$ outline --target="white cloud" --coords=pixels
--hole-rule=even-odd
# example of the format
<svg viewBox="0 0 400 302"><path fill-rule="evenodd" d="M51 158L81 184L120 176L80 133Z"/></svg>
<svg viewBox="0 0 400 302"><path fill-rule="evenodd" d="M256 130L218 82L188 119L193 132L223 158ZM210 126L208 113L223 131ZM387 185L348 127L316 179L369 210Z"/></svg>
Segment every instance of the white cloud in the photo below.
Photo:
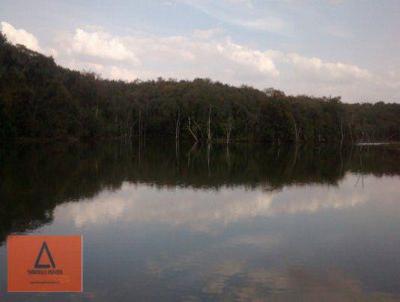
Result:
<svg viewBox="0 0 400 302"><path fill-rule="evenodd" d="M285 27L286 26L285 22L281 19L280 18L268 17L269 18L257 19L251 19L247 20L243 19L234 19L230 21L231 23L251 29L265 31L273 32L277 32L282 31Z"/></svg>
<svg viewBox="0 0 400 302"><path fill-rule="evenodd" d="M279 72L276 67L272 59L267 52L263 52L256 50L254 50L232 42L228 40L223 43L218 43L217 48L218 52L223 56L239 64L251 67L263 74L266 74L274 76L278 76Z"/></svg>
<svg viewBox="0 0 400 302"><path fill-rule="evenodd" d="M121 40L117 37L113 37L107 33L99 32L87 32L82 29L78 28L73 36L71 48L73 52L80 54L107 59L122 61L127 60L132 62L136 64L139 62L134 53L128 49Z"/></svg>
<svg viewBox="0 0 400 302"><path fill-rule="evenodd" d="M37 39L34 35L28 32L23 29L17 29L15 28L10 24L6 22L1 22L1 30L6 36L9 41L14 44L21 44L30 49L34 51L41 51L38 40Z"/></svg>
<svg viewBox="0 0 400 302"><path fill-rule="evenodd" d="M367 70L351 64L346 64L339 62L325 62L320 59L315 57L309 58L302 56L296 53L291 53L286 55L286 59L294 66L304 71L308 71L326 76L327 75L333 79L347 78L347 77L359 79L368 79L372 77L371 73Z"/></svg>
<svg viewBox="0 0 400 302"><path fill-rule="evenodd" d="M137 78L146 79L161 76L166 77L191 79L198 77L210 77L214 79L229 82L229 75L240 78L240 74L265 77L276 77L279 73L268 53L255 50L233 42L227 37L221 36L220 29L198 30L187 36L176 36L162 37L150 35L135 34L128 36L113 36L102 31L86 31L78 28L75 33L66 44L70 52L64 52L64 56L61 61L66 65L72 68L76 68L81 63L84 70L94 64L94 71L111 78L116 79L132 80Z"/></svg>
<svg viewBox="0 0 400 302"><path fill-rule="evenodd" d="M109 71L109 77L116 80L133 81L139 78L137 74L131 70L114 66L112 66Z"/></svg>
<svg viewBox="0 0 400 302"><path fill-rule="evenodd" d="M369 83L374 77L370 71L352 64L340 62L329 62L316 57L308 57L295 53L286 53L276 50L262 50L250 47L233 41L218 28L206 30L197 30L186 36L172 36L162 37L154 35L137 33L126 36L114 36L101 30L88 31L81 29L77 29L65 48L71 49L70 54L64 53L63 63L73 68L79 67L79 61L85 70L95 63L94 71L107 78L129 80L154 78L161 76L166 78L191 79L198 77L206 77L236 85L247 84L262 88L266 86L274 86L279 87L291 86L294 93L303 93L302 88L318 95L329 94L334 94L345 86L350 86L356 83Z"/></svg>

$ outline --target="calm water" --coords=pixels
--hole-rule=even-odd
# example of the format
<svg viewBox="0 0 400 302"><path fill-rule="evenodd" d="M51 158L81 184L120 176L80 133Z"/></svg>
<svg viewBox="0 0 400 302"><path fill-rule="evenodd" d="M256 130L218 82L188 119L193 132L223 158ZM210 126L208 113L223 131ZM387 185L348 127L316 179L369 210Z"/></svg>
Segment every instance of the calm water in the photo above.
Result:
<svg viewBox="0 0 400 302"><path fill-rule="evenodd" d="M0 149L0 299L11 301L292 301L400 301L400 146L386 146L342 148L274 148L263 146L216 146L199 148L151 143L139 147L110 143L88 146L17 146ZM6 262L5 237L12 233L35 234L82 234L84 238L84 294L6 294Z"/></svg>

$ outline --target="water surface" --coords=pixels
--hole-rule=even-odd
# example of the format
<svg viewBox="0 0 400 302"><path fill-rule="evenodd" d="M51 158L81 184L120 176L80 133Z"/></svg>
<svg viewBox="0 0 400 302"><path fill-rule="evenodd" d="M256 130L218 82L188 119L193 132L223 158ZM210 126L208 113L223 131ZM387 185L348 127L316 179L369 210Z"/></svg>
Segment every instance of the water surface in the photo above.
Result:
<svg viewBox="0 0 400 302"><path fill-rule="evenodd" d="M0 149L0 266L0 296L8 301L179 301L297 301L301 299L309 301L400 301L400 151L398 146L316 147L251 146L247 145L199 147L150 142L140 146L115 143L105 143L93 145L20 145ZM11 233L34 234L82 234L84 238L84 294L6 294L6 261L5 238Z"/></svg>

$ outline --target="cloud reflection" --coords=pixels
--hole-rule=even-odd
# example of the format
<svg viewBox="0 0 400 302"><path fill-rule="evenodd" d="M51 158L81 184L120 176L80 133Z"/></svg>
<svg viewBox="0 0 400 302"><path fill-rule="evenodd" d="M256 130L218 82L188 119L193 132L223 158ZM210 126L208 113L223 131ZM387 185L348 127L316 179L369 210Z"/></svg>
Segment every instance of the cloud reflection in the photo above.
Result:
<svg viewBox="0 0 400 302"><path fill-rule="evenodd" d="M189 227L192 231L211 232L230 224L250 219L286 215L311 214L328 210L341 210L359 206L368 202L391 202L393 196L400 195L400 189L397 185L397 178L383 177L376 181L376 177L368 176L363 179L363 187L360 183L359 177L349 173L337 187L317 185L291 186L279 191L266 192L260 189L249 190L242 187L236 187L232 188L224 187L218 190L196 190L189 188L157 188L147 185L136 185L125 182L118 191L103 191L91 200L84 200L78 203L67 203L56 208L55 216L72 219L77 227L92 225L103 225L111 222L149 224L161 224L172 227Z"/></svg>
<svg viewBox="0 0 400 302"><path fill-rule="evenodd" d="M216 267L216 277L209 279L203 291L220 300L251 301L358 301L400 301L399 296L375 292L369 293L363 292L361 282L348 276L342 272L335 270L316 271L307 269L303 267L292 267L282 271L276 270L268 270L261 268L246 271L246 266L236 266L229 263L225 263ZM236 267L239 270L232 270ZM224 270L225 265L228 269ZM241 272L239 268L243 269Z"/></svg>

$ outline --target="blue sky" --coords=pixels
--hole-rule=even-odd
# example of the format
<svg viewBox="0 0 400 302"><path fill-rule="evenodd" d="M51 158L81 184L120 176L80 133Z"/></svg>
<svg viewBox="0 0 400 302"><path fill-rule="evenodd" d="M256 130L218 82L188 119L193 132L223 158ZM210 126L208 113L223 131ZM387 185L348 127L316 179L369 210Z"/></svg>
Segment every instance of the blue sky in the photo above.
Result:
<svg viewBox="0 0 400 302"><path fill-rule="evenodd" d="M322 0L318 1L302 0L259 1L255 0L159 0L137 1L117 0L111 1L1 0L0 9L1 29L12 43L19 43L54 57L57 63L70 68L95 72L106 78L129 80L161 77L180 79L192 79L198 77L206 77L235 85L247 84L259 88L275 87L291 94L304 94L334 96L342 96L345 102L380 101L400 102L400 2L396 0Z"/></svg>

